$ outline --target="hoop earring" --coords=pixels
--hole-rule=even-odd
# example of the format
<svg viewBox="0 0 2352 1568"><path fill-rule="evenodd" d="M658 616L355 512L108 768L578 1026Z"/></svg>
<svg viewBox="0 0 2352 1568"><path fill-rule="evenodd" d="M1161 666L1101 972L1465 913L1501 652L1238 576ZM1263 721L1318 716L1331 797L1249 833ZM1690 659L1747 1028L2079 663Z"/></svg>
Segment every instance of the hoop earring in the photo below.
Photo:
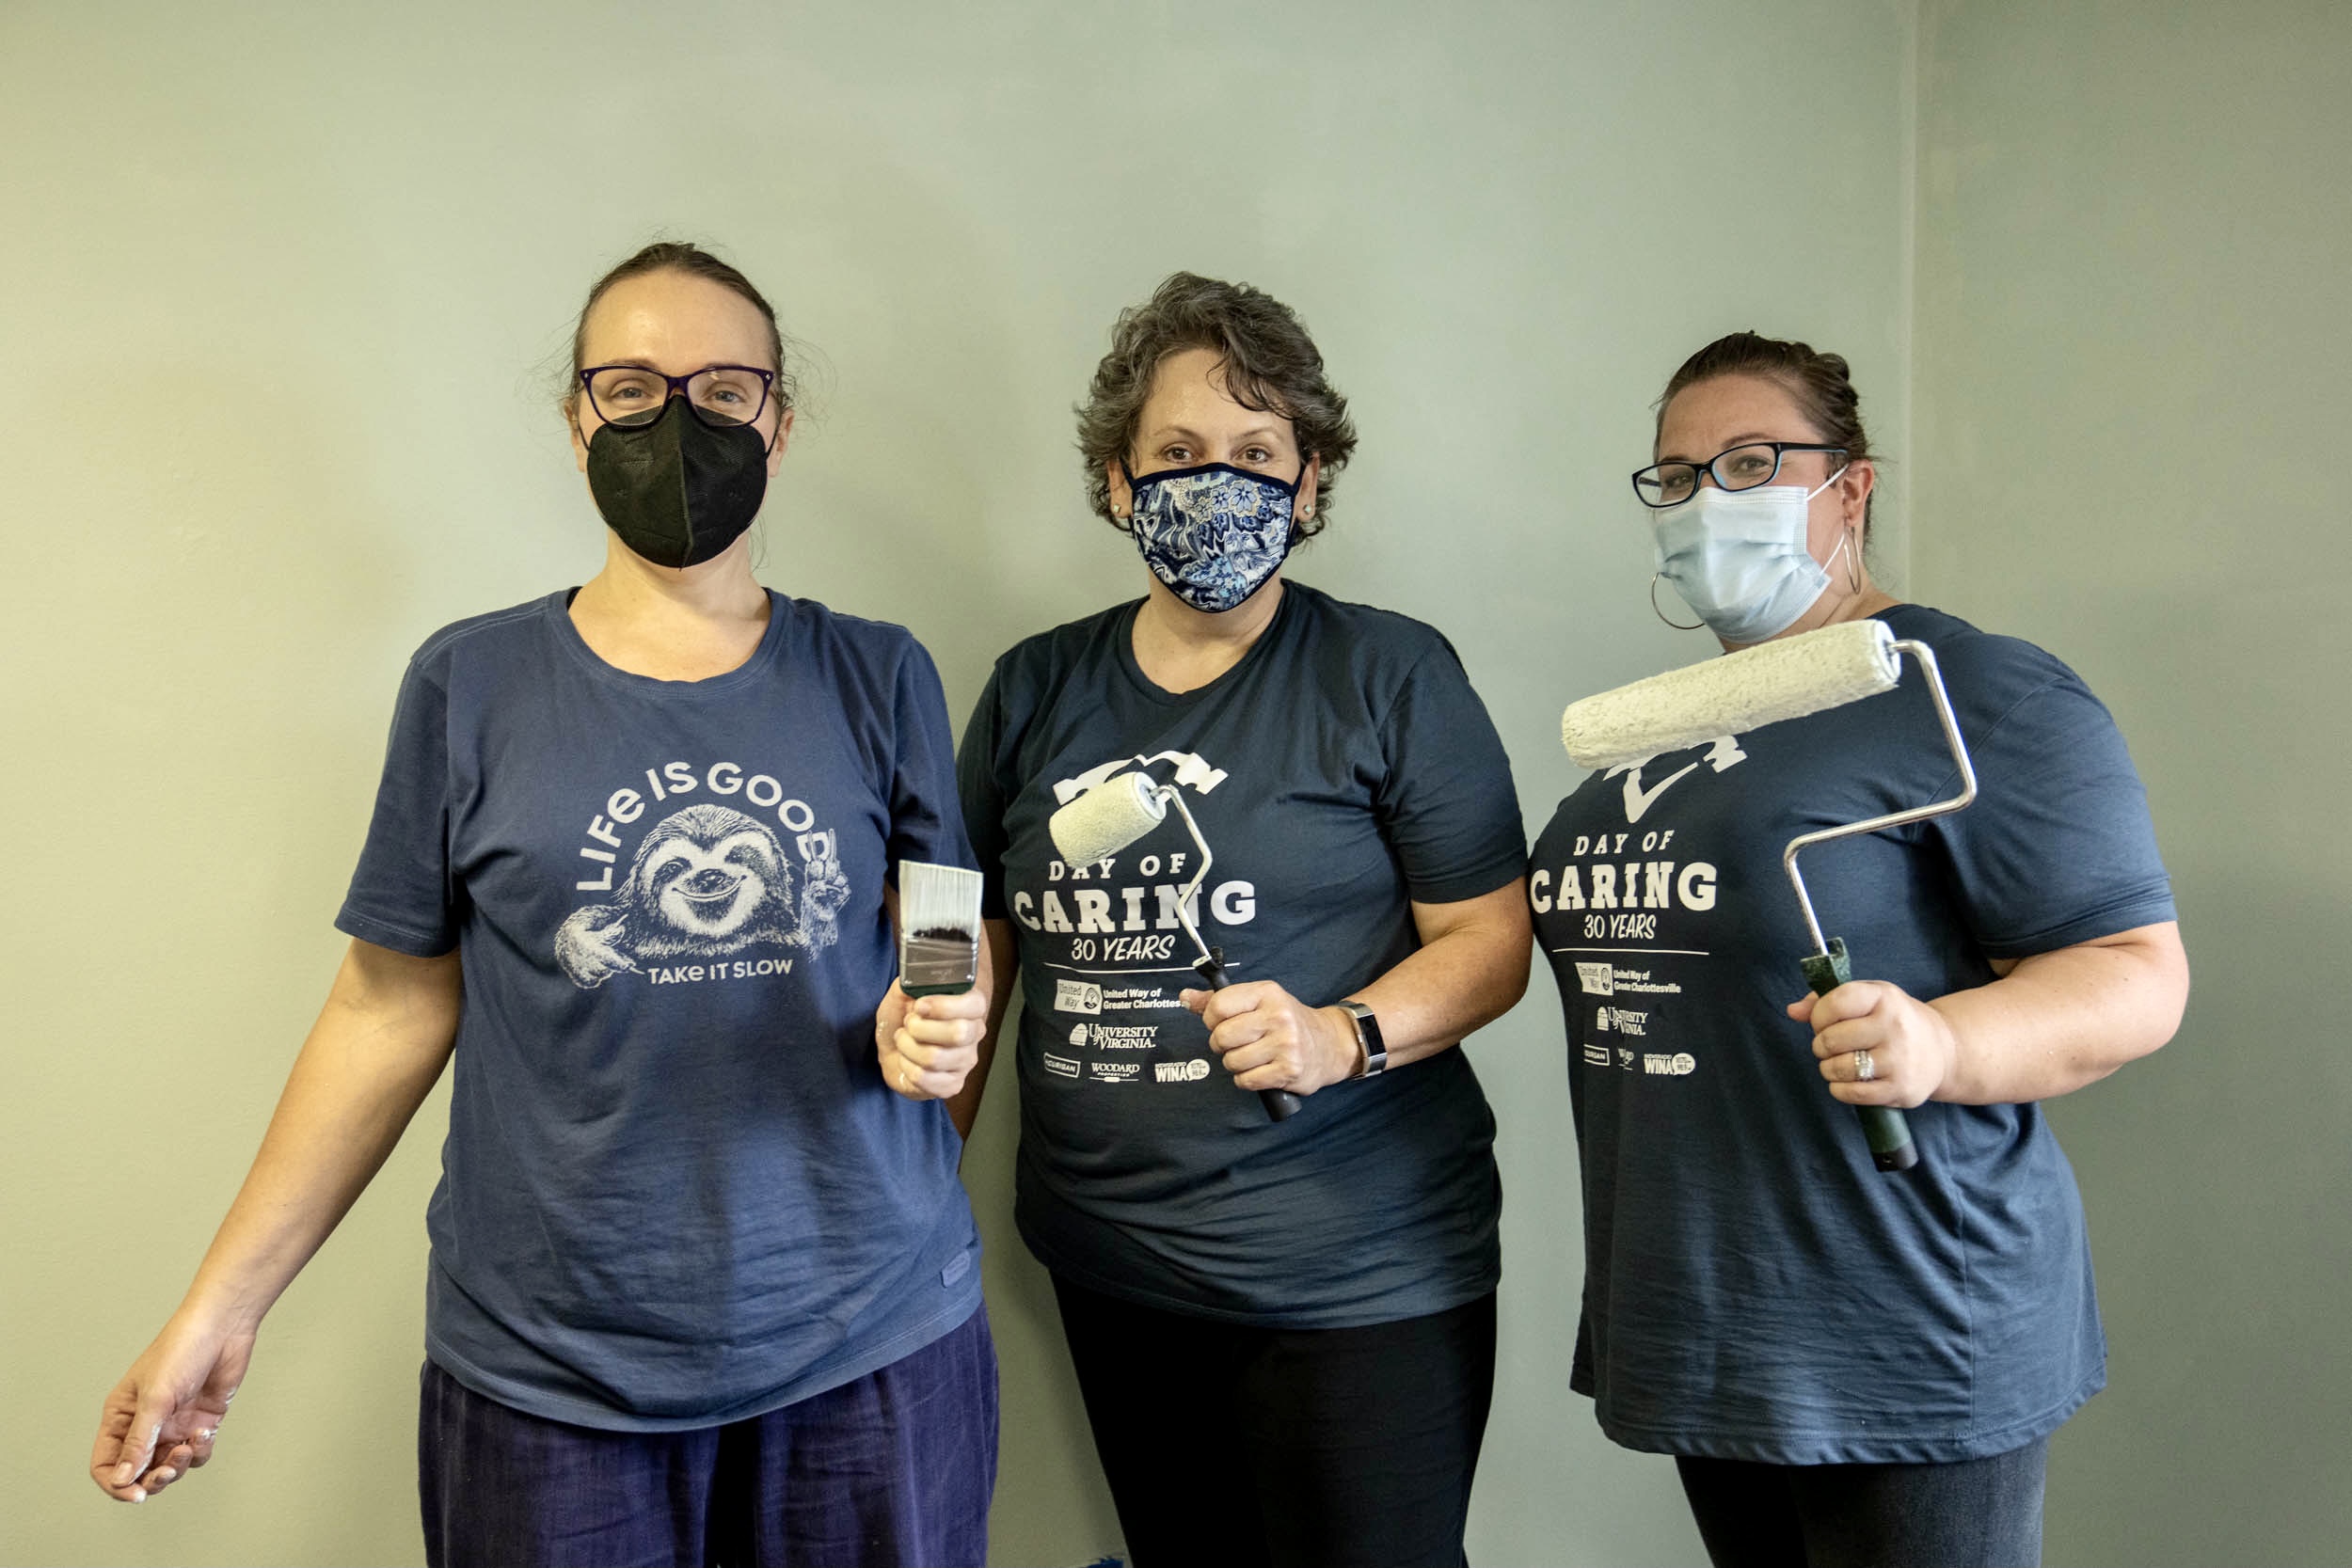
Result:
<svg viewBox="0 0 2352 1568"><path fill-rule="evenodd" d="M1687 625L1672 622L1658 605L1656 598L1656 589L1661 575L1654 573L1649 587L1649 601L1654 613L1662 623L1675 629L1686 630L1700 629L1705 626L1704 620Z"/></svg>
<svg viewBox="0 0 2352 1568"><path fill-rule="evenodd" d="M1850 528L1841 531L1841 544L1836 553L1846 553L1849 562L1850 594L1858 594L1862 589L1859 551L1854 547L1854 534Z"/></svg>

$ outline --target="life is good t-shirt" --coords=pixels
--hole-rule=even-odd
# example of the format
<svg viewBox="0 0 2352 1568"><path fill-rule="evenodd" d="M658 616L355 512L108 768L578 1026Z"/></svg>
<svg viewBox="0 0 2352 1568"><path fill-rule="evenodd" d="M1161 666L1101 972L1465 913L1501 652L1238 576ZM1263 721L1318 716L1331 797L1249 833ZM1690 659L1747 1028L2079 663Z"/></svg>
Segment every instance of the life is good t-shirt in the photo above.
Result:
<svg viewBox="0 0 2352 1568"><path fill-rule="evenodd" d="M2071 1168L2039 1104L1926 1104L1906 1112L1921 1163L1907 1174L1878 1173L1852 1109L1827 1093L1805 1025L1787 1018L1811 943L1780 857L1794 836L1951 797L1960 782L1917 665L1906 657L1897 689L1856 703L1599 772L1564 800L1534 849L1530 898L1565 1011L1572 1101L1581 1154L1586 1274L1574 1377L1610 1437L1632 1449L1782 1464L1954 1462L2000 1453L2048 1433L2104 1384L2105 1363L2083 1211ZM1805 848L1798 861L1825 934L1847 941L1856 978L1891 981L1923 1001L1992 981L1992 959L2019 959L2174 917L2139 779L2111 717L2073 671L2039 648L1908 604L1880 617L1936 655L1980 784L1976 803L1947 816Z"/></svg>
<svg viewBox="0 0 2352 1568"><path fill-rule="evenodd" d="M1134 660L1134 602L1026 640L1000 658L963 738L959 763L965 812L987 884L986 912L1012 923L1019 943L1024 1007L1016 1053L1024 1115L1015 1212L1024 1238L1046 1266L1098 1292L1211 1319L1294 1326L1351 1326L1441 1311L1494 1290L1500 1271L1492 1117L1464 1049L1308 1095L1299 1115L1279 1124L1219 1065L1180 991L1201 985L1176 911L1200 854L1176 811L1139 843L1092 864L1064 864L1047 832L1053 811L1095 783L1132 769L1180 791L1214 858L1194 919L1237 982L1273 979L1308 1006L1326 1006L1372 982L1419 947L1410 902L1459 902L1508 885L1523 872L1525 845L1505 753L1452 647L1428 626L1286 581L1273 622L1237 665L1208 686L1179 695L1152 684Z"/></svg>
<svg viewBox="0 0 2352 1568"><path fill-rule="evenodd" d="M961 1144L942 1104L906 1102L881 1082L872 1016L896 970L882 891L901 859L970 864L955 800L945 704L931 661L907 631L772 594L768 631L745 665L707 681L663 682L615 670L586 647L561 594L446 627L415 655L402 687L373 823L337 926L352 936L417 957L459 952L465 990L442 1180L429 1205L428 1354L467 1386L532 1414L596 1428L665 1431L739 1419L853 1380L951 1330L977 1307L977 1233L956 1170Z"/></svg>

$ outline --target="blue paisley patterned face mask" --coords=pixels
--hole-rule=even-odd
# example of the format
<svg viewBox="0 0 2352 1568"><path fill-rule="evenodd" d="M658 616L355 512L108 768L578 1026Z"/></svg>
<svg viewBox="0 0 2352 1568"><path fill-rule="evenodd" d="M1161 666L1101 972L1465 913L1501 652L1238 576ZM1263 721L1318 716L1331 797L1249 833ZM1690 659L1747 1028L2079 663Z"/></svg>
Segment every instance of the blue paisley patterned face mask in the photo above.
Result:
<svg viewBox="0 0 2352 1568"><path fill-rule="evenodd" d="M1184 603L1206 613L1221 613L1239 606L1266 582L1284 562L1292 543L1294 499L1304 474L1291 483L1220 463L1135 477L1121 461L1134 499L1133 534L1152 573Z"/></svg>

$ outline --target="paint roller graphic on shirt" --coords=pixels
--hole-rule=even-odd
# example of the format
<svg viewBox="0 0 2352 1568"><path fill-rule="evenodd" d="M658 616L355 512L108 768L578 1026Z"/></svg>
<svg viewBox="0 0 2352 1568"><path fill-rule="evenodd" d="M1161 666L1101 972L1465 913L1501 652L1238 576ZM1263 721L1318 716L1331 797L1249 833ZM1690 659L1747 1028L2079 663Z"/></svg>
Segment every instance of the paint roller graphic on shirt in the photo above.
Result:
<svg viewBox="0 0 2352 1568"><path fill-rule="evenodd" d="M1949 799L1797 836L1787 845L1782 860L1816 951L1802 960L1807 986L1819 996L1853 979L1844 941L1824 937L1797 864L1798 852L1816 844L1881 831L1964 808L1978 793L1975 776L1931 649L1915 640L1898 640L1884 622L1867 618L1766 643L1625 686L1572 704L1562 717L1563 744L1577 765L1596 771L1842 705L1894 689L1900 676L1899 654L1913 657L1923 673L1959 774L1962 789ZM1856 1106L1877 1170L1910 1170L1919 1160L1904 1115L1892 1107Z"/></svg>
<svg viewBox="0 0 2352 1568"><path fill-rule="evenodd" d="M1212 991L1229 985L1220 949L1212 948L1203 941L1189 912L1213 862L1211 851L1175 786L1156 784L1143 773L1129 771L1103 780L1054 812L1048 822L1049 834L1065 863L1076 866L1093 863L1118 853L1143 837L1165 821L1168 806L1173 803L1198 850L1198 870L1176 900L1175 915L1200 955L1192 966ZM1269 1118L1283 1121L1302 1108L1299 1097L1279 1088L1259 1091Z"/></svg>

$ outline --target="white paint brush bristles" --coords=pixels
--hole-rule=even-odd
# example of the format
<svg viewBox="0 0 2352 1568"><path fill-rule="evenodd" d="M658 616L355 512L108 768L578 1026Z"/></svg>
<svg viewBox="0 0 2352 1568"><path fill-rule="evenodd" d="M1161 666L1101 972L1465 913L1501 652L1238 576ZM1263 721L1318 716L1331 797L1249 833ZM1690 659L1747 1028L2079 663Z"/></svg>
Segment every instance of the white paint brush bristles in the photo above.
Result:
<svg viewBox="0 0 2352 1568"><path fill-rule="evenodd" d="M1128 771L1104 781L1056 811L1048 821L1049 834L1064 862L1073 866L1090 864L1116 853L1143 837L1166 818L1167 803L1146 774Z"/></svg>
<svg viewBox="0 0 2352 1568"><path fill-rule="evenodd" d="M1853 702L1893 689L1900 675L1894 633L1883 620L1863 619L1762 644L1658 675L1581 700L1567 707L1561 721L1564 745L1572 761L1590 770L1616 766Z"/></svg>
<svg viewBox="0 0 2352 1568"><path fill-rule="evenodd" d="M982 878L978 871L927 863L902 862L898 867L901 990L910 996L967 991L976 983Z"/></svg>

